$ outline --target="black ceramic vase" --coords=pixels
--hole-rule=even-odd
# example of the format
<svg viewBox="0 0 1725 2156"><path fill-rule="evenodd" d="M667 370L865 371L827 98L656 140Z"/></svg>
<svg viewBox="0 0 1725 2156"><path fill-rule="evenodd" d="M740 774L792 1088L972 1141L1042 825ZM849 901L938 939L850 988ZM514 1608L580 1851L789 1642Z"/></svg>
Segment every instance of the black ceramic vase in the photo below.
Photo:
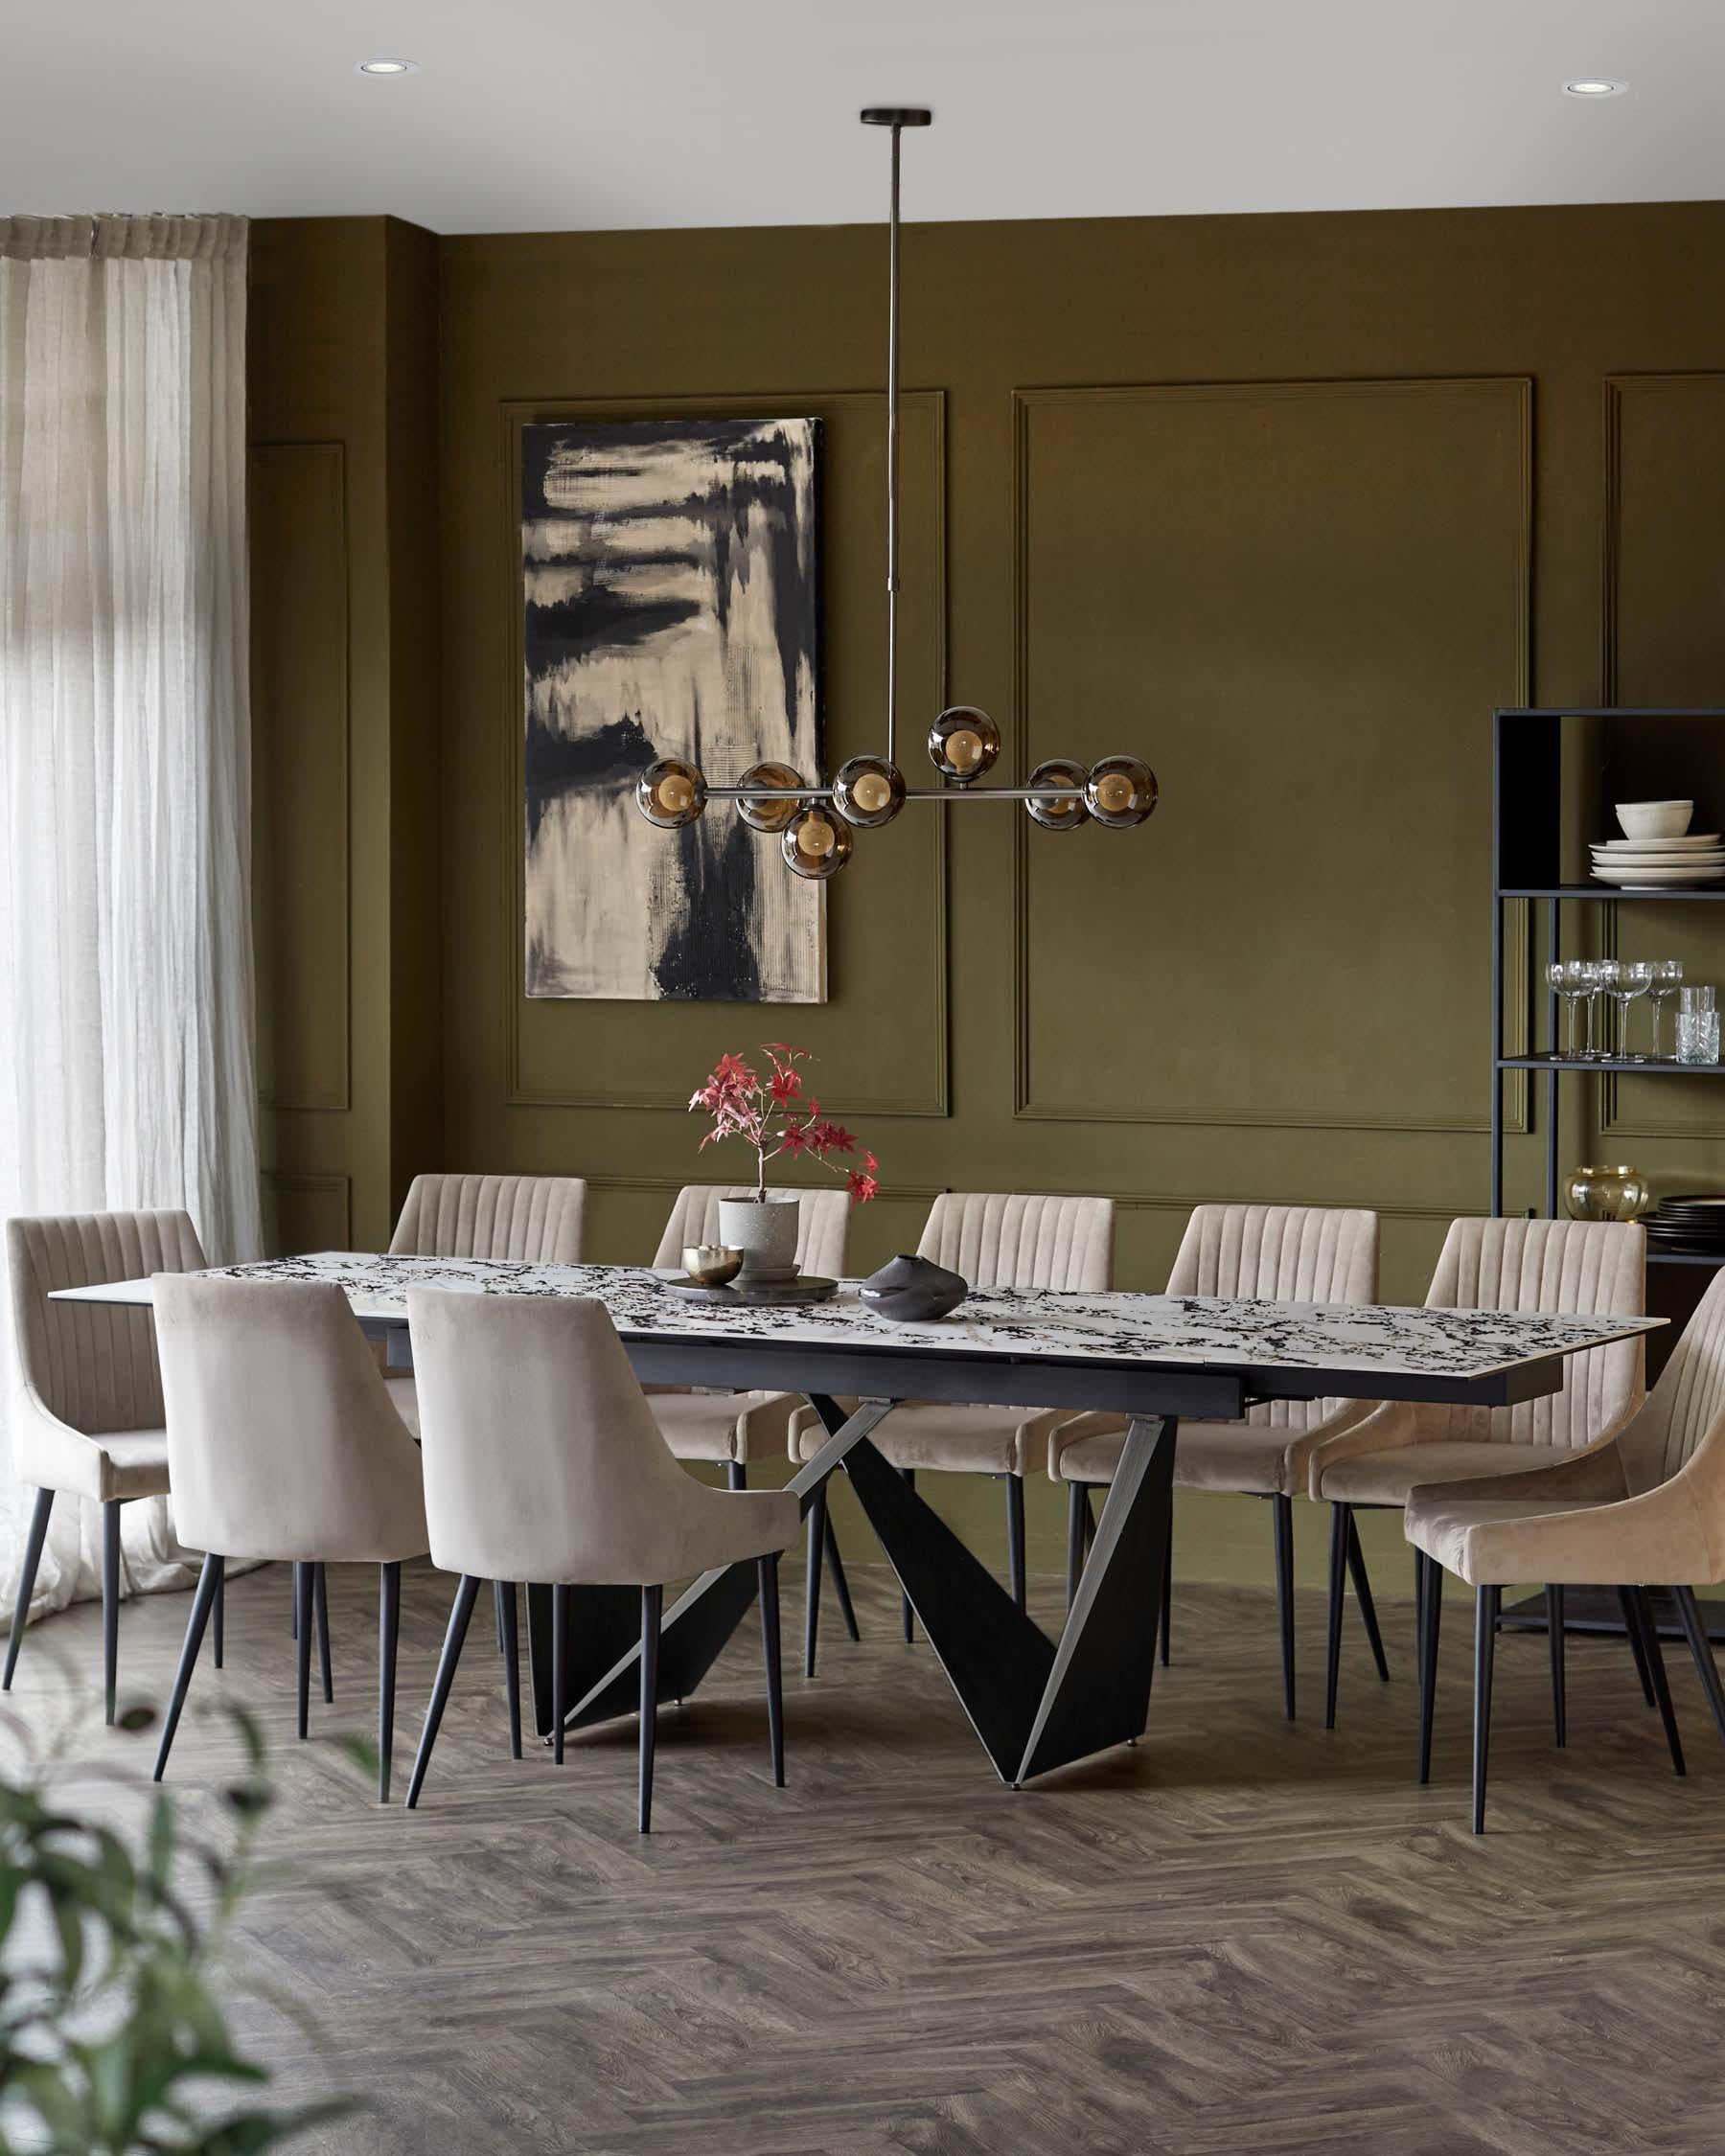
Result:
<svg viewBox="0 0 1725 2156"><path fill-rule="evenodd" d="M867 1308L884 1318L900 1322L927 1322L942 1319L960 1306L969 1290L962 1276L917 1255L900 1253L862 1284L858 1293Z"/></svg>

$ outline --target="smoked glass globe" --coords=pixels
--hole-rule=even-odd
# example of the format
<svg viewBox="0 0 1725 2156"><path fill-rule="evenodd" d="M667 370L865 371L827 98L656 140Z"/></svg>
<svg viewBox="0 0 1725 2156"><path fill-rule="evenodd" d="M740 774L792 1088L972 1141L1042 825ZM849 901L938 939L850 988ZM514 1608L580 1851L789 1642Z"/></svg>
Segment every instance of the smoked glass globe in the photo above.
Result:
<svg viewBox="0 0 1725 2156"><path fill-rule="evenodd" d="M796 791L788 791L782 800L736 802L737 813L748 826L759 833L777 835L788 830L804 806ZM747 770L737 784L744 788L770 787L791 790L800 789L804 783L794 768L776 762L763 762Z"/></svg>
<svg viewBox="0 0 1725 2156"><path fill-rule="evenodd" d="M954 706L943 711L931 727L928 739L929 756L943 777L959 786L967 785L985 774L999 757L1001 744L999 728L987 714L977 707Z"/></svg>
<svg viewBox="0 0 1725 2156"><path fill-rule="evenodd" d="M1092 766L1086 789L1086 802L1091 816L1110 828L1128 828L1142 823L1156 808L1159 789L1155 775L1141 760L1129 756L1111 756Z"/></svg>
<svg viewBox="0 0 1725 2156"><path fill-rule="evenodd" d="M856 827L876 828L890 822L901 811L907 794L903 775L894 765L879 757L862 756L846 762L835 775L833 806L844 819Z"/></svg>
<svg viewBox="0 0 1725 2156"><path fill-rule="evenodd" d="M1085 792L1089 777L1084 767L1067 760L1052 760L1041 764L1031 772L1028 782L1029 788L1061 787L1074 790L1065 798L1051 801L1028 800L1025 804L1026 813L1040 827L1052 831L1072 831L1082 826L1090 818Z"/></svg>
<svg viewBox="0 0 1725 2156"><path fill-rule="evenodd" d="M688 826L700 817L706 803L706 783L701 771L691 765L671 758L655 762L641 775L636 784L636 802L642 814L656 826L667 830Z"/></svg>
<svg viewBox="0 0 1725 2156"><path fill-rule="evenodd" d="M783 858L794 873L807 880L820 881L834 876L849 858L853 843L849 826L823 803L816 803L806 809L780 839Z"/></svg>

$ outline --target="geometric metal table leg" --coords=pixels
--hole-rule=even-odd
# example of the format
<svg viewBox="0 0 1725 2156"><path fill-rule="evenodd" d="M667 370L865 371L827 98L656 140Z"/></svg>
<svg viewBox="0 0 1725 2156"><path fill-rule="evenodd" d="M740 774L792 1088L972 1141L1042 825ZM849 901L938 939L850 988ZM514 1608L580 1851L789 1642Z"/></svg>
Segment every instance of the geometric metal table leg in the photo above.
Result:
<svg viewBox="0 0 1725 2156"><path fill-rule="evenodd" d="M1074 1602L1058 1644L1018 1608L1011 1595L869 1444L856 1444L843 1460L847 1476L954 1689L1000 1777L1013 1785L1143 1733L1157 1642L1156 1615L1168 1545L1176 1428L1175 1418L1134 1418Z"/></svg>
<svg viewBox="0 0 1725 2156"><path fill-rule="evenodd" d="M1015 1602L1007 1590L872 1445L864 1440L846 1453L843 1466L859 1502L893 1567L903 1593L1002 1780L1016 1780L1024 1742L1055 1658L1054 1643Z"/></svg>
<svg viewBox="0 0 1725 2156"><path fill-rule="evenodd" d="M576 1697L564 1724L569 1731L638 1711L639 1658L638 1600L629 1590L573 1589L575 1607L571 1690ZM659 1697L675 1699L691 1697L756 1600L759 1581L754 1559L702 1574L662 1617L658 1653ZM890 1411L892 1402L868 1400L850 1418L840 1417L840 1428L786 1485L807 1504L852 1445L860 1442ZM613 1596L636 1604L635 1639L627 1647L619 1637L610 1601Z"/></svg>
<svg viewBox="0 0 1725 2156"><path fill-rule="evenodd" d="M1092 1548L1015 1779L1017 1783L1144 1733L1155 1662L1150 1616L1166 1571L1178 1423L1171 1418L1133 1418Z"/></svg>

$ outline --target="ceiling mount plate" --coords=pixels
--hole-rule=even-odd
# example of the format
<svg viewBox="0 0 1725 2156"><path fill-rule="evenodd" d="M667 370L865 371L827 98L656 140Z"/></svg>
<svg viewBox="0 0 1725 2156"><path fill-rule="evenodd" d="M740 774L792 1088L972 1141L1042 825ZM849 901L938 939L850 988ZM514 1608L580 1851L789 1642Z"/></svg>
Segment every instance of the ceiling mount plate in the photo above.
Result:
<svg viewBox="0 0 1725 2156"><path fill-rule="evenodd" d="M862 110L860 117L862 124L879 126L907 127L926 126L932 124L932 112L929 107L868 107Z"/></svg>

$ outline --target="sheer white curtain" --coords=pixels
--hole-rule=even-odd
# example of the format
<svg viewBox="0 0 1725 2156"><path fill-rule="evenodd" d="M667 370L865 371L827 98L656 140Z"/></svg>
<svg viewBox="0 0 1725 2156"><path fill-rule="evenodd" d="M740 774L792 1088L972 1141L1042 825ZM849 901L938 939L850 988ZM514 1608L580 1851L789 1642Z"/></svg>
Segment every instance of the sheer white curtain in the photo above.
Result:
<svg viewBox="0 0 1725 2156"><path fill-rule="evenodd" d="M0 218L0 1214L186 1205L214 1261L261 1250L253 1065L244 449L245 221L237 218ZM60 1500L36 1581L37 1609L99 1592L97 1507ZM134 1590L187 1582L163 1500L125 1508L126 1572ZM11 1614L27 1507L11 1473L8 1430L17 1365L7 1339L0 1432L0 1613Z"/></svg>

